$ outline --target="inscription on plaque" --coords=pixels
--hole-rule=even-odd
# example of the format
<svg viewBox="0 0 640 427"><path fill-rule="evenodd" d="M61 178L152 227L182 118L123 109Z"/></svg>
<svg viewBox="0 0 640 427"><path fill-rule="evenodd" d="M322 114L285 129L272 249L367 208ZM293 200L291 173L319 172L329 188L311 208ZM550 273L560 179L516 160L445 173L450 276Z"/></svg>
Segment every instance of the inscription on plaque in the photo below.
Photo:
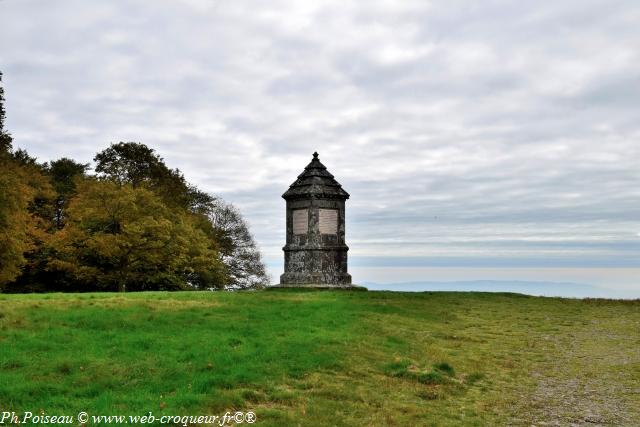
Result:
<svg viewBox="0 0 640 427"><path fill-rule="evenodd" d="M308 209L298 209L293 211L293 233L297 235L303 234L307 234L308 228Z"/></svg>
<svg viewBox="0 0 640 427"><path fill-rule="evenodd" d="M319 209L319 230L321 234L337 234L338 218L338 210L334 209Z"/></svg>

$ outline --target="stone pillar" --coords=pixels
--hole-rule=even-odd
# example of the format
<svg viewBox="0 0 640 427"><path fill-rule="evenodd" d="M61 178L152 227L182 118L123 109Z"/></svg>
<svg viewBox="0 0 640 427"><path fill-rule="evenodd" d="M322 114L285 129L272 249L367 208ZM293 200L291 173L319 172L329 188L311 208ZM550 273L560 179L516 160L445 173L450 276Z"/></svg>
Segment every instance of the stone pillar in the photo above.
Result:
<svg viewBox="0 0 640 427"><path fill-rule="evenodd" d="M280 286L313 287L351 287L351 277L347 270L347 255L348 247L345 242L345 202L349 195L327 170L318 158L318 154L314 153L312 161L298 178L282 196L286 201L286 244L283 248L285 255L285 271L280 280Z"/></svg>

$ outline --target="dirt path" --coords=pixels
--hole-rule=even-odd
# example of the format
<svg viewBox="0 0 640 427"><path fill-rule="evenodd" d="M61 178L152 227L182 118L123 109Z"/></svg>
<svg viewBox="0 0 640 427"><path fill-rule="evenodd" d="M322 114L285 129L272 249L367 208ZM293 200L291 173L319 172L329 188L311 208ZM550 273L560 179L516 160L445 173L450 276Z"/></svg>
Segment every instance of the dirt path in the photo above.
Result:
<svg viewBox="0 0 640 427"><path fill-rule="evenodd" d="M605 310L596 318L586 323L577 323L559 326L556 333L541 336L545 353L542 363L537 363L531 373L538 385L532 395L527 396L523 405L529 409L530 417L526 424L537 426L640 426L640 320L637 315L629 318L609 316Z"/></svg>

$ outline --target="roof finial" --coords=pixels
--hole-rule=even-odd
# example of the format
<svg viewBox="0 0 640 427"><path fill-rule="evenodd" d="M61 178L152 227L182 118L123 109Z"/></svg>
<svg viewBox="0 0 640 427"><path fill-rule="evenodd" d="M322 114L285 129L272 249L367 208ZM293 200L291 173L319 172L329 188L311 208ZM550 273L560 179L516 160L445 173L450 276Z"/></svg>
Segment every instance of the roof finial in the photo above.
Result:
<svg viewBox="0 0 640 427"><path fill-rule="evenodd" d="M313 155L314 160L317 160L318 158L318 153L316 152L314 152Z"/></svg>

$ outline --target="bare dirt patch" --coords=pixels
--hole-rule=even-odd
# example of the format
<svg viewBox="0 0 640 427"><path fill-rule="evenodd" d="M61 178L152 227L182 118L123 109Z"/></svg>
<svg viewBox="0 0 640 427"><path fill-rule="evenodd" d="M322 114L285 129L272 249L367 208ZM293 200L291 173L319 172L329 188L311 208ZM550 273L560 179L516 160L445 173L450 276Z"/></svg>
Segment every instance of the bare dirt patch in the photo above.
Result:
<svg viewBox="0 0 640 427"><path fill-rule="evenodd" d="M638 337L640 326L637 320L609 317L603 312L600 317L580 326L563 327L555 334L542 336L545 359L540 363L535 365L532 374L538 385L531 395L526 395L520 405L529 409L530 418L526 424L540 426L604 426L608 425L635 426L640 425L640 385L637 381L637 375L640 370L640 341Z"/></svg>

